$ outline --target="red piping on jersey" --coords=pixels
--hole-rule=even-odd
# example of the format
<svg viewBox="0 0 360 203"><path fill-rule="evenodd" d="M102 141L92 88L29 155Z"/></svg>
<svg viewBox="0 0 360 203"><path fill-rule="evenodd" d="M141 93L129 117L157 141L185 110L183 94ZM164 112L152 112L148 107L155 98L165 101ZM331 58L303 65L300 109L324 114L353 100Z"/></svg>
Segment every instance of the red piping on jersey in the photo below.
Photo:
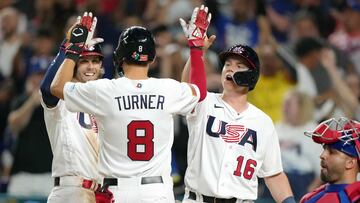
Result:
<svg viewBox="0 0 360 203"><path fill-rule="evenodd" d="M205 68L203 56L203 50L195 47L194 47L190 49L190 83L197 85L200 91L200 97L199 102L200 102L205 99L207 93L206 80Z"/></svg>

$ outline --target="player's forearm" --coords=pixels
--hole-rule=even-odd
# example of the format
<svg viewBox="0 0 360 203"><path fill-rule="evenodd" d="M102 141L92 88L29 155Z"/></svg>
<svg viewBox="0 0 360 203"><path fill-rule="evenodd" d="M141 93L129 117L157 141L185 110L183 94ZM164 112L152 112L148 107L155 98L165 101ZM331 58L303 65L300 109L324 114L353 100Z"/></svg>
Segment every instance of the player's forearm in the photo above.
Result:
<svg viewBox="0 0 360 203"><path fill-rule="evenodd" d="M197 85L200 91L200 97L199 102L205 99L207 92L206 81L206 77L204 61L203 56L203 50L200 48L191 48L190 51L190 83Z"/></svg>
<svg viewBox="0 0 360 203"><path fill-rule="evenodd" d="M62 45L53 63L50 64L48 69L41 83L40 89L42 94L42 96L44 103L48 106L56 106L57 103L59 99L51 94L50 87L53 80L60 66L64 60L65 58L65 51L63 45Z"/></svg>
<svg viewBox="0 0 360 203"><path fill-rule="evenodd" d="M278 174L273 176L267 177L264 178L265 182L273 197L275 201L280 203L284 201L287 198L293 196L293 194L289 183L287 177L284 172L282 172Z"/></svg>
<svg viewBox="0 0 360 203"><path fill-rule="evenodd" d="M331 68L327 68L328 72L333 83L333 86L340 99L348 109L349 107L351 112L355 112L358 107L359 103L356 97L352 92L351 90L341 77L340 75L341 75L337 69L337 67L333 67Z"/></svg>
<svg viewBox="0 0 360 203"><path fill-rule="evenodd" d="M181 82L189 82L190 66L190 58L189 58L186 63L183 70L182 75ZM202 48L204 52L204 55L206 52L210 47L213 43L215 41L216 37L217 36L213 35L209 38L206 37L204 43L204 47L202 47Z"/></svg>
<svg viewBox="0 0 360 203"><path fill-rule="evenodd" d="M62 64L61 65L57 73L56 74L54 79L51 84L50 90L52 95L53 95L61 99L64 99L64 95L63 93L64 87L66 82L70 82L72 80L74 71L74 68L76 64L74 60L66 58Z"/></svg>

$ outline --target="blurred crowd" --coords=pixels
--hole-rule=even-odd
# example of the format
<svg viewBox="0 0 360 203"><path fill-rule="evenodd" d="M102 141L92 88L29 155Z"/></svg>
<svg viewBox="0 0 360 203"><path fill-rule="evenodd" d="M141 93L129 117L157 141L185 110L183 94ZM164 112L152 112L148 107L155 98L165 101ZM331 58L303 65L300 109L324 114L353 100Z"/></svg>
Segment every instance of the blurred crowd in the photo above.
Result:
<svg viewBox="0 0 360 203"><path fill-rule="evenodd" d="M48 66L54 58L64 37L66 31L84 11L92 11L98 18L96 35L105 39L102 45L104 56L105 78L112 78L115 72L112 61L113 52L117 45L118 37L123 29L132 25L141 25L150 29L155 35L157 57L152 67L150 76L169 78L180 80L182 70L189 56L186 39L178 22L179 17L186 19L190 16L194 7L203 4L209 7L213 17L210 26L208 35L216 35L216 42L205 55L208 89L212 91L221 91L220 75L221 69L217 55L221 51L236 43L246 44L256 49L261 61L261 75L255 90L249 93L249 101L261 109L273 119L279 136L284 170L288 176L293 190L297 199L307 192L320 184L318 159L321 149L304 136L302 132L311 130L320 122L331 117L346 116L360 121L360 1L354 0L178 0L0 0L0 112L1 192L17 195L33 195L46 196L52 188L52 180L50 176L52 155L43 119L43 113L39 98L39 85ZM175 192L180 195L183 191L181 186L186 167L187 130L185 119L177 116L173 152ZM17 177L30 174L34 176L27 183L17 182ZM267 191L260 189L260 197L267 195Z"/></svg>

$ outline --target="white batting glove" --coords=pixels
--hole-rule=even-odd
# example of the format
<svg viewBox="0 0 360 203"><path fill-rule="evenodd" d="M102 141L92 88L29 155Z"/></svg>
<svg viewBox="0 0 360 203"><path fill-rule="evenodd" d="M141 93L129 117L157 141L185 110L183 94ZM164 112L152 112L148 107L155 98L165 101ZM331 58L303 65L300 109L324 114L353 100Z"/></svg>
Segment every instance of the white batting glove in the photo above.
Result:
<svg viewBox="0 0 360 203"><path fill-rule="evenodd" d="M196 7L193 12L191 19L188 25L181 17L179 20L186 37L188 38L188 43L190 47L203 47L204 45L204 41L206 34L206 32L210 23L211 17L211 13L208 13L208 8L203 5L200 8Z"/></svg>

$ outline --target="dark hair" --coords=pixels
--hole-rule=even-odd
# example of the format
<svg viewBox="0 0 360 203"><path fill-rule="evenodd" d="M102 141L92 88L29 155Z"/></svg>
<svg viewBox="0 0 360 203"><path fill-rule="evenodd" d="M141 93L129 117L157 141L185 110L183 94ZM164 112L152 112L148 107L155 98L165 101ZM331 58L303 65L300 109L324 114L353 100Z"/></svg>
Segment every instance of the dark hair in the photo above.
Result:
<svg viewBox="0 0 360 203"><path fill-rule="evenodd" d="M317 51L323 48L324 47L324 43L320 40L316 38L312 37L305 37L298 40L295 45L295 53L297 57L302 57L308 54L313 51Z"/></svg>

